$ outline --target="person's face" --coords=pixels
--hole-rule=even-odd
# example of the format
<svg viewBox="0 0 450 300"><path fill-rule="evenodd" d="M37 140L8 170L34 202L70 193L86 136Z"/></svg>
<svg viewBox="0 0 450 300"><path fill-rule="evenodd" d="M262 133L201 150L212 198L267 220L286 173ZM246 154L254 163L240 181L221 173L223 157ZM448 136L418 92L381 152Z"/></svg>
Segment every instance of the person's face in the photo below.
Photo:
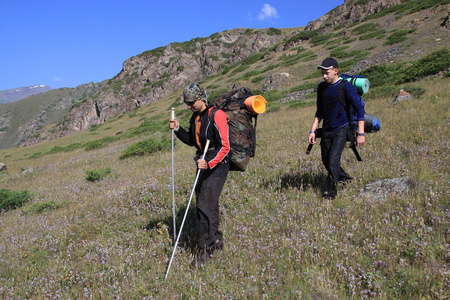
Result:
<svg viewBox="0 0 450 300"><path fill-rule="evenodd" d="M323 80L324 78L324 81L330 84L335 83L339 78L337 74L338 74L338 69L333 67L331 67L331 68L327 70L325 69L321 69Z"/></svg>
<svg viewBox="0 0 450 300"><path fill-rule="evenodd" d="M195 113L199 113L203 111L204 110L206 106L204 101L202 100L204 99L199 99L194 102L188 103L186 103L188 107L191 111Z"/></svg>

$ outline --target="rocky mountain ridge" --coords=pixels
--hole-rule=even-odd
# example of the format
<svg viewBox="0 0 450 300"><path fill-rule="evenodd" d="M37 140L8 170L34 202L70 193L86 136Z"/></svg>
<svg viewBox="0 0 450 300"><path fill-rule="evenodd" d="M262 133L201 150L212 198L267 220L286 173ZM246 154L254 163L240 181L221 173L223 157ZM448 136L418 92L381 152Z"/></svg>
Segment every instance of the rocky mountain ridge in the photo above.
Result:
<svg viewBox="0 0 450 300"><path fill-rule="evenodd" d="M10 103L13 102L29 97L36 94L48 92L48 91L52 90L50 86L44 85L36 85L34 86L22 87L0 91L0 104Z"/></svg>

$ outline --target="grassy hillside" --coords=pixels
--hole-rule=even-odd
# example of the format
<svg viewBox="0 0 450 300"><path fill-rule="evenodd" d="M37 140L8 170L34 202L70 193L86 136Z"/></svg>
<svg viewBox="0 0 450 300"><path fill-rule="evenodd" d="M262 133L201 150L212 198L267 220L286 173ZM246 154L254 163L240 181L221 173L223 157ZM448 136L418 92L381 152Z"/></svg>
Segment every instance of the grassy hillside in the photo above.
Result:
<svg viewBox="0 0 450 300"><path fill-rule="evenodd" d="M8 167L0 176L0 295L4 299L174 299L220 299L224 298L245 299L447 299L449 287L449 217L450 79L448 73L436 79L433 75L450 67L449 41L441 20L429 16L448 14L442 6L412 12L405 4L350 27L337 27L328 34L305 37L300 33L284 43L295 45L287 50L266 49L202 81L211 101L235 82L250 87L269 101L267 112L258 117L257 152L246 172L231 172L221 196L221 228L224 232L225 246L204 269L192 270L190 265L195 237L194 210L192 205L168 279L164 278L173 247L171 171L171 133L167 125L171 107L175 107L177 118L185 125L190 113L180 101L181 90L156 102L117 116L105 123L84 132L27 147L0 150L0 161ZM366 112L381 119L381 132L367 135L367 144L359 150L364 162L357 162L352 152L346 148L342 159L344 168L355 178L354 182L340 189L336 200L326 201L321 198L321 187L326 179L318 145L306 156L307 138L315 110L315 88L320 78L315 66L328 55L338 57L343 72L353 70L371 79L371 90L365 96ZM179 229L195 177L192 148L175 141L177 225ZM412 190L403 194L387 194L380 199L361 194L365 186L379 180L409 176L414 184ZM277 89L262 93L262 83L269 74L287 72L292 76ZM394 105L392 100L401 88L410 91L413 99ZM287 102L279 101L291 93L305 90L310 92L304 99ZM412 31L415 23L424 25ZM40 131L52 130L52 124Z"/></svg>
<svg viewBox="0 0 450 300"><path fill-rule="evenodd" d="M340 191L335 201L323 201L319 191L325 176L317 146L310 156L305 155L307 136L314 114L314 106L283 108L259 116L257 153L246 173L234 172L230 174L221 198L221 216L226 245L203 270L191 270L189 266L195 228L192 213L185 224L182 242L173 262L168 279L163 278L172 252L172 232L171 151L164 150L148 155L119 159L124 150L133 143L153 137L170 139L171 133L166 127L147 135L124 138L88 152L82 148L42 155L58 145L62 147L127 130L145 120L161 118L166 124L174 99L169 98L113 120L93 131L30 147L0 151L0 160L7 164L8 172L0 175L0 187L12 191L26 190L32 193L32 200L20 208L1 212L0 218L0 295L5 299L30 298L34 299L73 298L88 299L211 298L266 298L347 299L360 298L443 299L448 296L449 222L449 117L450 78L428 79L409 84L410 88L423 91L420 96L396 105L392 105L393 98L376 89L366 100L366 111L381 118L382 131L367 136L367 145L360 149L364 162L357 162L350 150L344 150L343 165L357 180ZM194 179L193 149L176 142L176 197L179 227ZM358 193L366 184L377 180L404 176L412 177L415 189L404 195L388 195L383 201L362 197ZM98 172L109 169L101 180L90 181L86 171ZM187 111L183 106L177 106L178 117ZM20 173L31 166L34 172Z"/></svg>

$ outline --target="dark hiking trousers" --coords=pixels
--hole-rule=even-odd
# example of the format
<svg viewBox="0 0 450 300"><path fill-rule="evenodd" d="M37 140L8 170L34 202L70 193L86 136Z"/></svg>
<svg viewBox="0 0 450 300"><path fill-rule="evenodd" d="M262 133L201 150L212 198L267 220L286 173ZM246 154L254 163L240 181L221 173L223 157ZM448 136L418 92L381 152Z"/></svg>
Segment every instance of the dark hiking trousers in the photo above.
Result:
<svg viewBox="0 0 450 300"><path fill-rule="evenodd" d="M198 246L200 251L205 250L215 250L216 241L222 241L222 233L219 229L219 197L227 177L229 169L229 163L217 165L213 170L205 170L201 172L196 188L197 210L198 236Z"/></svg>
<svg viewBox="0 0 450 300"><path fill-rule="evenodd" d="M332 196L335 196L337 192L336 188L338 182L340 178L348 178L350 177L342 168L340 164L341 160L341 156L347 140L347 136L349 127L347 126L334 131L324 131L321 141L321 147L322 161L325 167L328 172L328 175L324 190Z"/></svg>

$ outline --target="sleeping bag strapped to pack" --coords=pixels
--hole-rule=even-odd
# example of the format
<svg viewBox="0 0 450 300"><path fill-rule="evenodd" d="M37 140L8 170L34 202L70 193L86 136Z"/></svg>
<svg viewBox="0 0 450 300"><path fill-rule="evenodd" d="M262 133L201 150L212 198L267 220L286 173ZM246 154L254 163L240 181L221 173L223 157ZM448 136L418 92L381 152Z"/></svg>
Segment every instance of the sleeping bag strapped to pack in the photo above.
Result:
<svg viewBox="0 0 450 300"><path fill-rule="evenodd" d="M367 93L370 87L370 83L368 79L363 77L359 75L355 75L351 76L346 74L341 74L340 78L349 82L355 87L357 93L360 97L361 103L364 108L364 101L361 94ZM351 126L357 129L357 117L356 112L353 112L353 106L346 102L347 99L344 94L343 82L339 89L340 96L339 97L342 104L345 108L351 119L349 121ZM368 133L373 133L378 131L381 129L381 125L377 117L372 115L365 114L364 117L365 124L364 125L364 131Z"/></svg>
<svg viewBox="0 0 450 300"><path fill-rule="evenodd" d="M257 114L265 111L265 99L261 96L254 98L250 89L244 87L226 93L219 97L215 104L217 108L213 108L210 114L210 119L213 123L215 111L219 108L223 110L228 115L231 135L231 152L230 171L245 171L247 165L251 157L254 157L256 146L256 136ZM252 104L245 100L249 98L256 110L252 108Z"/></svg>

